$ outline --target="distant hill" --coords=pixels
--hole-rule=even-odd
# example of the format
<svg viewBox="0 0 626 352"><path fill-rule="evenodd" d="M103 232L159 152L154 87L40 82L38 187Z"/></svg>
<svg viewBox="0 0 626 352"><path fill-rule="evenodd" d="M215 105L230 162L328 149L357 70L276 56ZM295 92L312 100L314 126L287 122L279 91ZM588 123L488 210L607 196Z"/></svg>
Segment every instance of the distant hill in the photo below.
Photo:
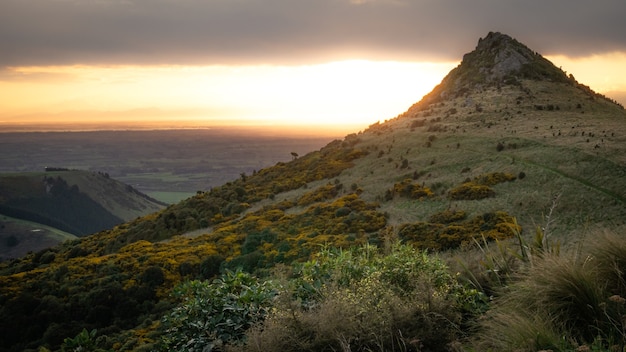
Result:
<svg viewBox="0 0 626 352"><path fill-rule="evenodd" d="M538 228L565 248L577 246L584 238L603 230L620 231L626 227L626 113L620 105L586 87L516 40L502 33L489 33L433 91L399 116L332 142L319 150L240 177L160 211L83 238L7 263L0 267L1 327L6 333L1 341L9 352L42 345L59 346L64 337L74 336L84 328L97 328L110 346L124 343L128 350L148 350L161 331L153 322L162 316L172 287L185 279L210 279L222 270L238 268L266 276L276 264L289 265L309 259L324 246L348 247L367 243L381 246L395 240L433 251L470 249L476 241L503 240L520 233L528 239Z"/></svg>
<svg viewBox="0 0 626 352"><path fill-rule="evenodd" d="M24 254L28 251L45 248L68 236L83 236L110 228L121 223L162 209L165 205L137 191L132 187L112 179L106 174L58 168L50 168L45 172L6 174L0 174L0 214L16 219L24 220L19 224L20 231L15 228L17 221L7 221L0 230L0 251L8 253L13 257L17 254ZM24 231L41 235L43 230L53 228L66 234L62 236L41 236L42 240L38 243L31 238L27 241Z"/></svg>

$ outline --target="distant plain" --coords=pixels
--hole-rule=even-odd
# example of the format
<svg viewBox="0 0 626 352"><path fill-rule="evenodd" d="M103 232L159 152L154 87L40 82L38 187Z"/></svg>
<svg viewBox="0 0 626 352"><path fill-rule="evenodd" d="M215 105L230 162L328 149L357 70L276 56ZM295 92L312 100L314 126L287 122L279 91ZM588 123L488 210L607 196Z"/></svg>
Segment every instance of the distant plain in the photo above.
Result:
<svg viewBox="0 0 626 352"><path fill-rule="evenodd" d="M277 132L261 128L230 128L223 127L211 129L138 130L63 132L25 132L0 134L0 173L43 171L47 167L58 167L106 173L111 177L123 182L156 199L168 203L175 203L200 191L204 191L279 162L291 160L296 155L302 155L318 149L332 141L332 137L319 137Z"/></svg>

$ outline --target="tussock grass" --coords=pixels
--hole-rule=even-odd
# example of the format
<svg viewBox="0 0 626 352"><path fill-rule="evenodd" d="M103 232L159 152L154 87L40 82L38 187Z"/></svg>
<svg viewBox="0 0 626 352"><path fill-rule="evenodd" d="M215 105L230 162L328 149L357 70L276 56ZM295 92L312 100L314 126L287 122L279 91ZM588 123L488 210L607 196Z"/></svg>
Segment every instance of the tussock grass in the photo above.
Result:
<svg viewBox="0 0 626 352"><path fill-rule="evenodd" d="M592 345L599 350L613 350L617 346L621 351L626 345L625 321L626 317L626 288L624 277L624 272L626 261L626 241L617 235L604 233L589 239L590 244L582 249L566 256L546 252L533 258L511 283L500 288L500 296L496 298L491 309L480 324L481 329L477 339L478 349L499 351L503 350L536 351L543 350L572 351L579 347Z"/></svg>

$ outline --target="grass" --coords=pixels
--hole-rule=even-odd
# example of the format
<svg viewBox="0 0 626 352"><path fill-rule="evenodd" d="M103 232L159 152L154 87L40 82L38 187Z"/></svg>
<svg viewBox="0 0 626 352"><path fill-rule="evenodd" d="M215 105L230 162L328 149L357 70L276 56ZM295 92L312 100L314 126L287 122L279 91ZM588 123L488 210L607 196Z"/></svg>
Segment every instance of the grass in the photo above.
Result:
<svg viewBox="0 0 626 352"><path fill-rule="evenodd" d="M50 247L68 240L73 240L77 238L76 236L51 227L28 221L8 217L3 215L0 218L1 231L0 229L0 258L18 258L23 256L30 251L36 252L44 248ZM14 245L9 245L9 238L12 234L16 240Z"/></svg>
<svg viewBox="0 0 626 352"><path fill-rule="evenodd" d="M95 172L78 170L70 170L72 171L51 172L9 173L0 175L0 202L8 201L14 198L28 197L35 198L46 198L46 190L42 181L43 177L54 178L62 178L70 185L76 185L81 193L85 194L112 214L126 221L160 210L163 206L142 196L137 193L129 191L128 186L120 182Z"/></svg>
<svg viewBox="0 0 626 352"><path fill-rule="evenodd" d="M496 246L484 247L481 255L472 259L473 264L464 266L467 276L483 291L489 282L491 292L495 295L491 308L479 322L478 334L474 335L472 348L476 350L501 351L505 350L526 351L552 350L557 351L597 351L620 350L626 346L626 332L624 322L626 314L626 282L623 276L626 260L626 243L617 235L609 233L594 233L594 238L589 237L585 245L564 254L552 247L544 247L548 241L539 235L533 244L520 238L518 243L500 243ZM501 270L494 280L494 276L485 279L484 273L489 272L495 273L495 269ZM477 258L481 258L482 264L476 265ZM471 257L464 253L466 259Z"/></svg>
<svg viewBox="0 0 626 352"><path fill-rule="evenodd" d="M364 190L363 199L382 201L380 209L389 215L389 224L394 225L409 221L422 221L445 208L464 210L471 216L495 210L503 210L517 217L523 228L532 230L543 221L544 212L549 208L554 196L562 194L555 231L566 246L575 245L589 229L611 229L616 231L625 228L626 174L622 165L626 162L626 130L623 123L624 112L611 103L597 99L592 104L587 94L572 86L559 84L557 88L546 82L523 81L524 91L512 86L506 86L501 89L490 88L478 93L432 105L428 117L423 117L423 112L410 110L399 118L388 121L385 128L357 135L360 141L356 146L370 151L368 156L357 160L354 167L343 172L339 177L344 184L356 183ZM492 172L524 173L527 178L494 186L496 197L478 201L449 201L440 196L451 188L460 185L465 179ZM394 181L401 180L416 173L420 176L416 181L434 190L439 197L419 201L395 200L387 202L381 200L386 190L392 187ZM535 105L559 105L558 111L536 110ZM421 119L427 120L423 127L410 128L412 123ZM402 159L408 159L408 168L401 168ZM505 147L500 153L496 149L498 142ZM452 108L458 111L452 115L445 113ZM482 112L475 111L477 104L482 106ZM425 145L434 136L431 144ZM577 107L579 100L583 108Z"/></svg>

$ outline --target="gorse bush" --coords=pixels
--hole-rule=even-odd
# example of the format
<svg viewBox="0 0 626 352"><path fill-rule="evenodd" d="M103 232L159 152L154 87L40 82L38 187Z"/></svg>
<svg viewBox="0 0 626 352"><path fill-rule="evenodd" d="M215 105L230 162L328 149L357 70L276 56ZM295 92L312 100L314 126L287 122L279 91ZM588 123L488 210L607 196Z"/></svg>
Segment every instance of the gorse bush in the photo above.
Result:
<svg viewBox="0 0 626 352"><path fill-rule="evenodd" d="M320 187L313 191L305 193L304 195L300 197L297 204L303 206L312 204L316 202L325 201L333 198L337 196L341 188L340 186L341 184L334 185L329 184Z"/></svg>
<svg viewBox="0 0 626 352"><path fill-rule="evenodd" d="M463 184L449 191L448 196L451 200L478 200L493 197L495 196L495 191L488 186L480 184L475 183L470 181Z"/></svg>
<svg viewBox="0 0 626 352"><path fill-rule="evenodd" d="M510 182L516 180L515 176L509 173L497 172L486 174L477 176L473 180L469 180L449 191L447 196L452 200L478 200L493 197L496 195L495 191L490 187L503 182Z"/></svg>
<svg viewBox="0 0 626 352"><path fill-rule="evenodd" d="M488 240L495 240L513 237L521 228L509 214L505 212L486 213L469 219L465 219L466 215L463 211L457 212L446 211L432 215L430 222L420 222L404 224L398 228L398 238L419 248L439 250L453 249L462 246L473 246L477 238L484 238Z"/></svg>
<svg viewBox="0 0 626 352"><path fill-rule="evenodd" d="M478 184L489 186L492 186L501 183L506 182L510 182L516 180L515 176L509 173L497 172L493 172L495 173L484 174L476 177L473 181Z"/></svg>
<svg viewBox="0 0 626 352"><path fill-rule="evenodd" d="M434 194L430 188L417 184L413 183L413 179L406 179L401 182L394 184L393 190L393 194L412 199L421 199L425 198L432 197Z"/></svg>

